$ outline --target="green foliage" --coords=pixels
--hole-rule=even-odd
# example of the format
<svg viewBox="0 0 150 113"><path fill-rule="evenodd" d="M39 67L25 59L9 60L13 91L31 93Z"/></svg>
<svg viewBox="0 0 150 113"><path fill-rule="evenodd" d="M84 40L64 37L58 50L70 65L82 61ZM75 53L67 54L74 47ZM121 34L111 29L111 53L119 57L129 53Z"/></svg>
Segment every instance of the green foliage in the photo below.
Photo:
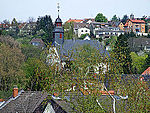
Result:
<svg viewBox="0 0 150 113"><path fill-rule="evenodd" d="M53 32L54 27L51 17L48 15L43 16L45 17L39 17L37 21L36 31L35 32L37 33L42 30L45 32L41 34L42 40L47 43L50 42L54 41L53 40L53 35L52 30Z"/></svg>
<svg viewBox="0 0 150 113"><path fill-rule="evenodd" d="M25 72L27 82L26 80L26 89L29 89L33 91L35 90L40 91L42 91L44 89L43 85L44 87L44 83L43 78L45 77L45 73L49 70L48 69L46 65L42 60L35 58L29 58L25 63L23 67L24 72Z"/></svg>
<svg viewBox="0 0 150 113"><path fill-rule="evenodd" d="M131 64L132 62L129 49L128 44L128 40L127 42L128 38L124 35L120 35L117 39L117 43L116 41L115 46L113 52L115 53L115 57L118 62L122 67L123 68L123 72L124 74L128 74L132 73L131 70Z"/></svg>
<svg viewBox="0 0 150 113"><path fill-rule="evenodd" d="M81 38L82 40L88 35L89 36L88 32L87 34L83 34L80 36L80 40Z"/></svg>
<svg viewBox="0 0 150 113"><path fill-rule="evenodd" d="M147 59L146 57L144 66L145 70L149 67L150 67L150 54L149 52Z"/></svg>
<svg viewBox="0 0 150 113"><path fill-rule="evenodd" d="M75 37L74 32L74 23L72 22L68 23L65 23L64 26L64 31L65 29L64 34L64 39L73 39L71 38Z"/></svg>
<svg viewBox="0 0 150 113"><path fill-rule="evenodd" d="M112 22L116 22L119 21L119 20L116 15L114 15L111 20Z"/></svg>
<svg viewBox="0 0 150 113"><path fill-rule="evenodd" d="M40 58L40 56L42 52L42 48L37 47L30 44L25 44L21 46L22 53L26 56L25 57L26 61L28 58L32 58L32 57L36 58Z"/></svg>
<svg viewBox="0 0 150 113"><path fill-rule="evenodd" d="M17 38L19 31L19 27L16 19L14 17L11 24L12 28L9 30L8 34L14 38Z"/></svg>
<svg viewBox="0 0 150 113"><path fill-rule="evenodd" d="M107 22L107 18L101 13L98 13L96 17L95 16L95 21L98 22Z"/></svg>
<svg viewBox="0 0 150 113"><path fill-rule="evenodd" d="M129 18L128 17L127 15L124 15L121 21L122 21L123 24L125 24Z"/></svg>
<svg viewBox="0 0 150 113"><path fill-rule="evenodd" d="M145 62L146 57L147 59L147 55L142 56L138 56L136 53L132 52L130 53L132 60L132 69L134 74L140 74L145 70L144 68Z"/></svg>
<svg viewBox="0 0 150 113"><path fill-rule="evenodd" d="M14 42L14 39L10 37L0 37L0 41L2 44L0 46L0 90L7 91L11 89L12 87L13 89L13 85L18 85L19 88L24 86L24 77L25 77L23 72L21 68L22 64L24 61L24 56L21 52L19 45L15 40Z"/></svg>

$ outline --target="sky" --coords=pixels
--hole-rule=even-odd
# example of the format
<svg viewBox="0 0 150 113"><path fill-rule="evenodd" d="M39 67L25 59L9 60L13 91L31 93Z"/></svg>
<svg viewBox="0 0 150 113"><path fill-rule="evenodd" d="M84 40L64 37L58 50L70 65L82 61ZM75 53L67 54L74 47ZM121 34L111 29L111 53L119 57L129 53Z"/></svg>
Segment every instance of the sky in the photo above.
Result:
<svg viewBox="0 0 150 113"><path fill-rule="evenodd" d="M103 13L108 19L111 19L113 15L117 14L116 15L121 18L126 14L129 15L132 13L136 16L134 17L141 17L144 15L150 16L150 0L1 0L0 13L0 21L2 21L6 19L12 21L12 20L14 17L18 20L16 21L26 21L30 18L28 17L32 17L36 19L40 16L51 15L52 20L55 21L55 18L56 20L58 14L57 11L57 3L60 3L60 16L64 23L64 21L66 21L71 18L74 19L93 18L99 13Z"/></svg>

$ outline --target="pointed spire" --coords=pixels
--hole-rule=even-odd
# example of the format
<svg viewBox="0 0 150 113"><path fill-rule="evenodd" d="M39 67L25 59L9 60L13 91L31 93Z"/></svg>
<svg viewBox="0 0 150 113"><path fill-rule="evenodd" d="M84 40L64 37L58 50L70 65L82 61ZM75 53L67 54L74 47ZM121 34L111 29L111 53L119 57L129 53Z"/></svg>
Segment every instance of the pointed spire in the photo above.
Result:
<svg viewBox="0 0 150 113"><path fill-rule="evenodd" d="M59 14L60 8L59 3L57 3L58 13L58 17L59 19Z"/></svg>

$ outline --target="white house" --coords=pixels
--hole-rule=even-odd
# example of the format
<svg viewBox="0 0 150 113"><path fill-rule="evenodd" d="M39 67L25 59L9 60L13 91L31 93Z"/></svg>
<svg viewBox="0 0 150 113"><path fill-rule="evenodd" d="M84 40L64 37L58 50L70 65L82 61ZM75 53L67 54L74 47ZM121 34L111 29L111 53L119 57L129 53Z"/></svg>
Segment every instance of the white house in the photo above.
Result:
<svg viewBox="0 0 150 113"><path fill-rule="evenodd" d="M78 31L78 37L81 37L82 34L89 34L90 36L90 29L89 29L85 27L83 28L79 28Z"/></svg>

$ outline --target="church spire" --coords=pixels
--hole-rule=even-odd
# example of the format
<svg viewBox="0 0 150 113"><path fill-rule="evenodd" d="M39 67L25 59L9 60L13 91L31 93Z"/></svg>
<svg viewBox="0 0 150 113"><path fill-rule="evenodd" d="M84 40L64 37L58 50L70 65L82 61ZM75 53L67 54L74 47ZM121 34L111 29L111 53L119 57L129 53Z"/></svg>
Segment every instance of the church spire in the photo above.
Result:
<svg viewBox="0 0 150 113"><path fill-rule="evenodd" d="M60 8L59 3L57 3L58 13L58 17L59 19L59 14Z"/></svg>

